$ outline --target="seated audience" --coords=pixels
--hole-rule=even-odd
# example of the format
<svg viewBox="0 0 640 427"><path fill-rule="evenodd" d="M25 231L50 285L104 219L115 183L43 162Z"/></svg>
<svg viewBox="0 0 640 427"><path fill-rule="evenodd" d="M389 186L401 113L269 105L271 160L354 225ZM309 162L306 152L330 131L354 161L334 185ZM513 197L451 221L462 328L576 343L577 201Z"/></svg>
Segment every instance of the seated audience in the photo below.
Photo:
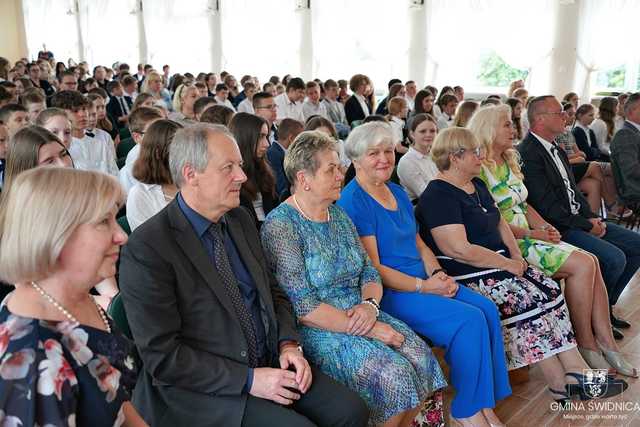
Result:
<svg viewBox="0 0 640 427"><path fill-rule="evenodd" d="M67 150L70 148L72 140L72 130L71 123L66 112L62 109L53 107L44 110L36 117L35 124L48 130L58 137Z"/></svg>
<svg viewBox="0 0 640 427"><path fill-rule="evenodd" d="M596 136L594 130L590 127L595 118L595 107L591 104L581 104L576 110L576 117L575 124L572 130L576 143L580 149L586 156L586 160L592 161L607 157L601 154L598 145Z"/></svg>
<svg viewBox="0 0 640 427"><path fill-rule="evenodd" d="M8 104L0 108L0 120L7 128L10 137L16 133L19 130L29 124L28 115L26 108L19 104Z"/></svg>
<svg viewBox="0 0 640 427"><path fill-rule="evenodd" d="M203 97L207 97L208 95L208 91L207 87L205 83L201 81L197 81L193 84L198 90L198 98Z"/></svg>
<svg viewBox="0 0 640 427"><path fill-rule="evenodd" d="M325 93L322 102L324 104L328 117L334 124L340 138L346 138L350 130L349 124L348 124L344 108L344 104L338 101L338 86L335 80L329 79L324 82Z"/></svg>
<svg viewBox="0 0 640 427"><path fill-rule="evenodd" d="M125 162L118 175L120 183L127 194L137 181L133 176L133 168L135 163L139 156L140 150L140 145L143 139L145 133L151 124L156 121L164 118L157 108L149 107L141 107L133 109L129 119L129 127L133 143L130 147L128 152L121 153L126 157ZM125 144L124 140L120 145Z"/></svg>
<svg viewBox="0 0 640 427"><path fill-rule="evenodd" d="M194 124L196 121L194 105L199 96L198 88L192 85L193 86L181 86L183 90L177 91L175 95L180 101L174 104L174 111L169 114L169 119L180 123L184 125Z"/></svg>
<svg viewBox="0 0 640 427"><path fill-rule="evenodd" d="M34 62L27 65L28 76L31 82L34 87L39 88L43 90L46 97L52 96L55 92L55 88L51 85L47 79L43 79L41 74L41 70L38 64Z"/></svg>
<svg viewBox="0 0 640 427"><path fill-rule="evenodd" d="M228 90L228 101L231 103L234 110L235 111L241 99L236 100L239 96L240 92L238 87L238 83L234 76L230 74L226 74L223 79L223 82L226 86Z"/></svg>
<svg viewBox="0 0 640 427"><path fill-rule="evenodd" d="M452 126L459 127L466 127L473 115L477 110L479 106L478 102L472 101L460 101L459 100L460 104L454 116Z"/></svg>
<svg viewBox="0 0 640 427"><path fill-rule="evenodd" d="M590 127L594 132L596 139L597 146L604 158L608 160L610 153L610 144L615 132L615 120L618 103L617 98L606 96L601 99L598 109L598 118L594 120Z"/></svg>
<svg viewBox="0 0 640 427"><path fill-rule="evenodd" d="M134 103L137 99L138 94L139 96L138 89L138 85L136 79L132 76L128 75L123 78L121 82L123 87L123 96L129 96ZM135 109L132 105L131 110Z"/></svg>
<svg viewBox="0 0 640 427"><path fill-rule="evenodd" d="M563 132L565 124L560 103L552 96L543 96L534 98L529 107L528 112L531 131L527 137L518 147L523 164L524 183L528 190L528 201L545 221L557 229L561 234L562 240L595 255L598 259L607 290L610 305L614 306L620 295L640 265L640 236L615 224L605 222L593 212L577 187L564 152L556 148L553 142L556 136ZM628 323L615 317L611 309L611 320L614 327L628 327Z"/></svg>
<svg viewBox="0 0 640 427"><path fill-rule="evenodd" d="M447 384L437 361L426 344L407 326L379 309L382 289L379 276L359 241L351 221L344 211L333 204L339 197L343 176L334 140L319 132L310 131L300 134L286 155L286 173L293 186L293 194L269 215L261 231L262 240L268 262L275 277L292 302L307 355L324 373L359 393L369 406L372 424L388 426L408 425L420 403Z"/></svg>
<svg viewBox="0 0 640 427"><path fill-rule="evenodd" d="M219 76L215 73L207 73L204 81L207 86L208 92L208 96L210 97L214 97L215 95L215 89L219 81Z"/></svg>
<svg viewBox="0 0 640 427"><path fill-rule="evenodd" d="M115 216L122 202L122 193L116 181L100 173L59 168L38 168L21 174L12 185L0 225L0 275L2 280L15 285L15 289L0 305L0 319L8 334L6 344L2 349L0 392L3 397L4 420L20 425L74 425L110 426L120 424L136 426L146 425L129 401L137 376L137 363L133 343L125 338L90 294L92 287L100 280L114 275L119 248L126 240L126 235L117 224Z"/></svg>
<svg viewBox="0 0 640 427"><path fill-rule="evenodd" d="M454 89L454 94L458 100L459 103L463 103L464 102L465 94L464 88L461 86L454 86L453 91Z"/></svg>
<svg viewBox="0 0 640 427"><path fill-rule="evenodd" d="M152 95L147 93L140 93L136 98L131 108L131 111L133 111L140 107L145 107L150 108L155 106L155 101Z"/></svg>
<svg viewBox="0 0 640 427"><path fill-rule="evenodd" d="M397 172L400 184L404 187L412 203L416 202L428 184L437 174L438 170L430 154L431 148L438 131L436 119L432 115L422 113L415 116L411 122L410 133L411 146L408 151L399 161L397 167Z"/></svg>
<svg viewBox="0 0 640 427"><path fill-rule="evenodd" d="M141 92L152 95L154 102L161 106L168 111L172 111L173 108L170 94L164 87L162 76L153 70L146 75L141 87Z"/></svg>
<svg viewBox="0 0 640 427"><path fill-rule="evenodd" d="M5 103L20 103L20 99L21 91L19 94L17 85L13 82L6 80L0 80L0 86L7 94L6 98L4 97L2 99L8 101Z"/></svg>
<svg viewBox="0 0 640 427"><path fill-rule="evenodd" d="M306 86L304 82L301 78L295 77L297 78L291 78L286 84L286 89L285 93L277 95L273 100L276 107L276 119L278 122L285 118L290 118L304 123L305 119L302 107L302 103L304 99Z"/></svg>
<svg viewBox="0 0 640 427"><path fill-rule="evenodd" d="M564 293L580 352L591 368L598 369L614 368L622 374L635 376L635 370L621 355L613 337L609 314L607 292L597 260L592 254L578 250L575 246L562 242L560 233L540 216L533 207L527 204L527 189L523 182L518 153L513 146L514 133L509 106L504 105L480 110L472 119L468 127L487 151L482 166L480 177L493 197L502 217L508 224L516 240L522 256L527 262L549 277L566 279ZM603 357L600 348L605 352Z"/></svg>
<svg viewBox="0 0 640 427"><path fill-rule="evenodd" d="M452 416L464 425L483 426L502 425L492 409L497 401L511 394L505 362L498 311L492 301L455 283L442 269L437 260L418 235L412 205L407 195L399 185L389 182L394 166L393 139L389 127L381 123L368 123L353 129L346 143L347 152L355 167L356 177L344 189L338 203L352 220L372 265L376 267L386 288L380 304L383 310L405 322L413 329L446 350L445 358L450 369L451 382L456 390L456 396L451 405ZM471 349L487 356L472 363L467 356Z"/></svg>
<svg viewBox="0 0 640 427"><path fill-rule="evenodd" d="M278 126L275 122L277 118L277 107L275 103L273 94L266 92L259 92L253 96L253 107L256 115L266 120L270 130L269 133L269 143L272 144L278 140Z"/></svg>
<svg viewBox="0 0 640 427"><path fill-rule="evenodd" d="M201 114L200 118L200 122L212 124L218 124L223 125L228 127L231 120L235 114L236 114L234 110L225 105L216 104L209 107Z"/></svg>
<svg viewBox="0 0 640 427"><path fill-rule="evenodd" d="M408 120L408 128L412 127L411 123L414 117L420 114L427 114L432 115L435 119L434 106L434 101L435 97L431 91L423 89L423 90L418 91L415 97L414 109L412 110Z"/></svg>
<svg viewBox="0 0 640 427"><path fill-rule="evenodd" d="M256 92L256 88L255 84L251 81L246 81L243 86L243 93L245 94L245 98L238 104L238 112L244 112L252 114L256 114L253 107L253 97Z"/></svg>
<svg viewBox="0 0 640 427"><path fill-rule="evenodd" d="M243 159L231 133L219 125L197 124L177 131L170 149L170 166L173 180L180 192L168 206L136 230L123 250L120 272L122 295L132 332L143 362L143 370L134 393L134 403L149 425L229 425L258 426L366 426L368 417L367 408L357 394L340 385L309 364L300 350L301 338L297 331L290 303L268 269L252 217L243 209L239 209L239 190L246 177L241 167Z"/></svg>
<svg viewBox="0 0 640 427"><path fill-rule="evenodd" d="M78 80L74 72L70 70L66 70L61 73L57 78L58 79L59 91L68 90L78 90Z"/></svg>
<svg viewBox="0 0 640 427"><path fill-rule="evenodd" d="M269 132L267 121L258 116L246 113L238 113L233 116L228 127L234 136L242 155L243 164L242 168L246 176L246 180L242 185L240 192L240 205L245 207L250 212L259 230L267 215L279 202L276 192L276 182L273 172L266 159L266 153L269 146L268 138Z"/></svg>
<svg viewBox="0 0 640 427"><path fill-rule="evenodd" d="M392 130L394 143L395 145L396 157L399 161L401 155L406 153L408 149L405 143L405 119L407 118L408 110L407 102L404 96L396 96L388 100L387 107L388 112L387 119Z"/></svg>
<svg viewBox="0 0 640 427"><path fill-rule="evenodd" d="M110 96L109 102L106 107L106 110L110 117L114 122L115 126L119 129L127 127L128 119L129 115L132 110L133 100L129 95L125 95L122 83L114 80L107 84L107 90Z"/></svg>
<svg viewBox="0 0 640 427"><path fill-rule="evenodd" d="M523 103L517 98L511 97L506 99L505 103L511 107L511 114L512 112L511 120L513 124L515 132L515 137L514 144L516 145L522 140L524 136L523 132L522 121Z"/></svg>
<svg viewBox="0 0 640 427"><path fill-rule="evenodd" d="M579 96L574 92L569 92L563 97L562 102L563 104L568 103L572 105L573 105L574 109L577 109L579 104Z"/></svg>
<svg viewBox="0 0 640 427"><path fill-rule="evenodd" d="M22 97L21 101L22 105L27 111L27 119L30 124L34 124L36 118L40 112L47 108L46 104L46 100L43 94L38 90L28 90Z"/></svg>
<svg viewBox="0 0 640 427"><path fill-rule="evenodd" d="M636 202L640 200L640 93L634 93L628 97L624 107L625 122L623 127L616 133L611 144L611 160L614 166L619 172L620 181L618 184L618 189L623 200Z"/></svg>
<svg viewBox="0 0 640 427"><path fill-rule="evenodd" d="M126 213L127 220L132 231L161 210L174 199L177 189L172 180L169 168L169 151L170 145L177 130L184 126L171 120L156 120L149 125L140 144L140 153L134 164L132 174L137 182L129 191L127 196Z"/></svg>
<svg viewBox="0 0 640 427"><path fill-rule="evenodd" d="M415 81L411 80L407 80L405 84L405 97L408 103L409 109L412 110L414 109L415 99L417 92L417 87Z"/></svg>
<svg viewBox="0 0 640 427"><path fill-rule="evenodd" d="M325 104L321 102L321 96L320 85L314 81L310 81L306 83L306 97L302 105L302 111L305 122L309 120L310 117L319 116L329 119L328 113L326 109Z"/></svg>
<svg viewBox="0 0 640 427"><path fill-rule="evenodd" d="M415 210L421 238L434 252L445 271L464 286L492 300L499 308L508 368L513 369L539 362L553 398L560 402L566 402L574 396L586 400L591 398L584 392L590 379L583 372L589 368L576 349L575 337L560 286L537 269L528 266L506 221L501 218L492 196L479 178L485 151L473 134L466 128L451 128L440 132L434 143L432 154L440 174L426 187ZM611 396L621 393L627 386L626 381L607 376L607 394Z"/></svg>
<svg viewBox="0 0 640 427"><path fill-rule="evenodd" d="M440 106L441 114L438 118L438 126L439 130L442 130L452 126L456 109L458 105L458 100L453 94L445 94L440 97L440 101L439 106Z"/></svg>
<svg viewBox="0 0 640 427"><path fill-rule="evenodd" d="M214 98L217 104L225 106L229 108L235 112L236 110L229 98L229 89L225 83L221 83L216 86L216 90Z"/></svg>
<svg viewBox="0 0 640 427"><path fill-rule="evenodd" d="M69 150L76 168L86 170L93 170L116 176L118 175L118 169L115 160L115 150L112 140L86 133L89 125L89 109L96 111L90 101L77 91L62 91L55 94L52 99L52 106L63 109L68 113L72 127L72 141Z"/></svg>
<svg viewBox="0 0 640 427"><path fill-rule="evenodd" d="M365 75L361 74L357 74L352 76L349 82L349 87L354 94L345 102L345 113L347 121L352 128L368 116L373 113L373 107L368 98L373 91L371 80Z"/></svg>
<svg viewBox="0 0 640 427"><path fill-rule="evenodd" d="M284 159L288 149L295 139L304 129L303 124L293 119L286 118L281 121L279 128L279 140L271 144L267 150L267 158L276 179L276 193L280 201L282 195L289 191L291 185L286 176L284 168Z"/></svg>
<svg viewBox="0 0 640 427"><path fill-rule="evenodd" d="M392 78L388 83L387 87L388 87L389 92L386 97L382 99L375 110L375 114L384 115L388 115L388 108L387 104L390 99L396 94L391 95L391 88L398 84L403 87L404 87L401 80L396 78ZM397 94L397 88L396 91Z"/></svg>
<svg viewBox="0 0 640 427"><path fill-rule="evenodd" d="M110 120L107 115L106 108L106 99L109 97L104 94L102 94L103 90L99 89L88 94L87 97L92 103L92 108L95 109L96 115L95 124L88 127L89 131L99 136L109 140L110 144L114 145L114 140L119 142L119 132L117 128Z"/></svg>
<svg viewBox="0 0 640 427"><path fill-rule="evenodd" d="M217 104L216 103L215 98L207 96L205 97L201 97L196 100L193 107L196 121L200 121L202 113L209 107Z"/></svg>

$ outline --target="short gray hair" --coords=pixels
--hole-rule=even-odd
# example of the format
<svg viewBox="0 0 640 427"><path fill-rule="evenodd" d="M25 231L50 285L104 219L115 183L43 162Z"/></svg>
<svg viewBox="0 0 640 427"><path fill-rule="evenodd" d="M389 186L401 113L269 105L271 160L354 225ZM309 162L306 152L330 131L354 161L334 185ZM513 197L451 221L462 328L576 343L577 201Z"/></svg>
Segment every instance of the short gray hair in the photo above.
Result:
<svg viewBox="0 0 640 427"><path fill-rule="evenodd" d="M547 112L544 108L544 103L547 99L556 98L552 95L545 95L539 96L534 98L529 104L527 108L527 118L531 127L534 123L537 117L542 114Z"/></svg>
<svg viewBox="0 0 640 427"><path fill-rule="evenodd" d="M394 145L391 127L387 122L376 121L363 124L352 130L345 142L345 151L350 160L357 160L363 156L367 150L380 144L387 143L392 146Z"/></svg>
<svg viewBox="0 0 640 427"><path fill-rule="evenodd" d="M174 183L179 189L185 183L181 172L186 165L190 165L199 173L204 172L207 166L209 160L208 153L208 136L212 134L220 134L235 142L234 136L225 126L203 123L199 123L180 129L176 132L172 143L169 148L169 168Z"/></svg>
<svg viewBox="0 0 640 427"><path fill-rule="evenodd" d="M338 152L335 140L331 137L324 133L319 131L304 131L299 134L288 149L284 159L284 168L287 178L293 186L296 182L296 174L300 171L306 171L314 175L320 166L317 159L317 154L325 150L331 150Z"/></svg>

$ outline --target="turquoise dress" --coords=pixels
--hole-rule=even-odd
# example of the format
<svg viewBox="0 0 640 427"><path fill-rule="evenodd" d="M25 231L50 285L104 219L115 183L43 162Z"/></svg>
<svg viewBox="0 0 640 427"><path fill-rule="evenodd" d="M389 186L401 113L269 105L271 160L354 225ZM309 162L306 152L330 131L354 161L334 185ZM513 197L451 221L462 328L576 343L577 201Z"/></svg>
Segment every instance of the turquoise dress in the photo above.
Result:
<svg viewBox="0 0 640 427"><path fill-rule="evenodd" d="M298 318L306 316L323 303L345 310L361 303L361 286L373 282L380 283L380 278L360 242L353 223L340 207L329 206L330 220L323 223L306 220L289 204L283 203L269 214L261 230L261 236L267 259L278 282L288 294ZM299 325L306 356L325 373L360 394L370 408L372 425L380 424L396 414L416 406L435 391L447 386L443 374L429 347L405 324L381 311L379 320L390 325L406 338L399 350L374 339Z"/></svg>

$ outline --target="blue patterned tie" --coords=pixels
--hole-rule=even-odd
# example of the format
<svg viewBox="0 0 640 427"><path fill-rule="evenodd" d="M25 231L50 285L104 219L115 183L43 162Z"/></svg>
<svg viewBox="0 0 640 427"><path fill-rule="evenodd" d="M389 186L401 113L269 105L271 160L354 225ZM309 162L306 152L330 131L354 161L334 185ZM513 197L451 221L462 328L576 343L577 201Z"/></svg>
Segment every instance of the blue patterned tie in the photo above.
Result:
<svg viewBox="0 0 640 427"><path fill-rule="evenodd" d="M214 258L217 269L224 285L225 290L230 298L244 334L248 345L248 351L249 367L257 367L257 342L255 328L250 314L241 295L237 280L234 274L227 254L225 250L223 238L220 224L212 223L208 231L214 242Z"/></svg>

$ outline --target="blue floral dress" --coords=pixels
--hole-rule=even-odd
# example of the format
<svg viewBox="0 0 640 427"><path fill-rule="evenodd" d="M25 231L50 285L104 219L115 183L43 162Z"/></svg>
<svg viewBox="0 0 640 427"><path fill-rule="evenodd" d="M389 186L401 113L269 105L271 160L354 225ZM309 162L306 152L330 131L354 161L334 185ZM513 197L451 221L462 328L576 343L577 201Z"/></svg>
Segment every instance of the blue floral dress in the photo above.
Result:
<svg viewBox="0 0 640 427"><path fill-rule="evenodd" d="M135 385L137 374L137 364L133 343L115 330L115 326L110 322L113 333L66 321L58 322L28 318L12 314L3 301L0 311L0 426L90 426L94 427L119 426L124 422L123 403L129 400L130 393Z"/></svg>
<svg viewBox="0 0 640 427"><path fill-rule="evenodd" d="M313 222L305 219L290 205L283 203L269 214L261 230L262 241L268 261L279 283L288 294L298 318L304 317L323 303L345 310L361 302L361 286L371 282L380 283L380 278L360 242L353 223L342 209L333 205L329 207L330 221L323 223ZM405 324L381 311L379 320L390 325L406 338L400 349L394 349L374 339L299 325L307 357L325 373L360 394L371 410L370 424L377 425L403 411L415 407L433 392L446 386L443 374L429 347Z"/></svg>

